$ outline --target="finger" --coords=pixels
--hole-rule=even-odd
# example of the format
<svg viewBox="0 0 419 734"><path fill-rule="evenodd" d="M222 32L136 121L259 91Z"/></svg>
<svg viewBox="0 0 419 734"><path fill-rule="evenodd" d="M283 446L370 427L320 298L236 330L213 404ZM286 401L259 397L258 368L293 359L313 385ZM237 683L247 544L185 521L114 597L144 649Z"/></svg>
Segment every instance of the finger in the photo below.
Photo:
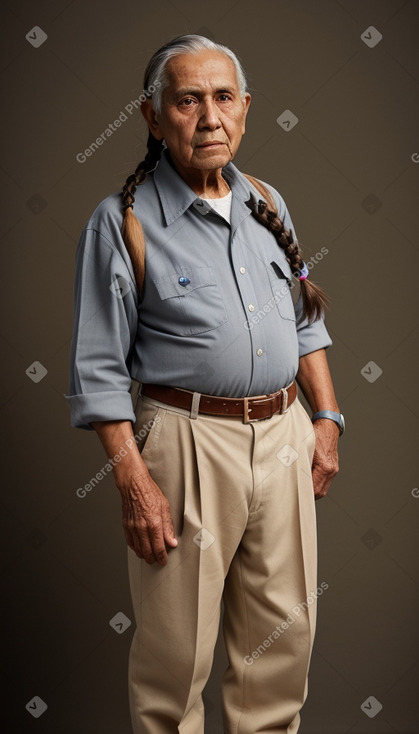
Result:
<svg viewBox="0 0 419 734"><path fill-rule="evenodd" d="M171 514L169 505L163 508L162 513L163 529L164 541L171 546L175 548L178 544L178 541L175 536L174 526Z"/></svg>
<svg viewBox="0 0 419 734"><path fill-rule="evenodd" d="M328 476L325 477L324 474L315 487L315 493L318 498L320 498L326 496L330 487L332 479Z"/></svg>
<svg viewBox="0 0 419 734"><path fill-rule="evenodd" d="M126 539L128 544L136 554L140 557L142 556L141 546L138 540L137 536L135 532L135 521L130 505L124 502L122 508L122 523L124 530Z"/></svg>
<svg viewBox="0 0 419 734"><path fill-rule="evenodd" d="M325 492L325 477L324 473L315 467L312 473L313 486L314 490L315 498L318 499L322 498L325 494L327 490Z"/></svg>
<svg viewBox="0 0 419 734"><path fill-rule="evenodd" d="M139 558L143 557L141 553L136 547L133 541L132 540L131 536L126 530L125 533L125 537L127 545Z"/></svg>
<svg viewBox="0 0 419 734"><path fill-rule="evenodd" d="M155 563L156 559L152 546L151 539L149 535L149 528L145 520L141 520L139 525L136 529L136 533L140 544L144 559L148 564Z"/></svg>
<svg viewBox="0 0 419 734"><path fill-rule="evenodd" d="M135 535L130 528L124 525L124 529L126 541L128 545L136 554L139 558L143 559L143 554L139 543Z"/></svg>
<svg viewBox="0 0 419 734"><path fill-rule="evenodd" d="M163 526L163 522L162 518L160 518L148 524L148 532L152 550L156 560L160 565L164 565L168 562L168 557L165 545Z"/></svg>

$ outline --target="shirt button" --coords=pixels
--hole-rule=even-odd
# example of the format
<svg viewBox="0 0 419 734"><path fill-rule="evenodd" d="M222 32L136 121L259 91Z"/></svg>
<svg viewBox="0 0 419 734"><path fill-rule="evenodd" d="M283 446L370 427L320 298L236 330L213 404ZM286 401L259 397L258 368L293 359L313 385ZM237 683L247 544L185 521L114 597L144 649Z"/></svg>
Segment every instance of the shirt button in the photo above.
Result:
<svg viewBox="0 0 419 734"><path fill-rule="evenodd" d="M256 352L257 356L262 356L263 352L263 349L259 348Z"/></svg>
<svg viewBox="0 0 419 734"><path fill-rule="evenodd" d="M253 312L255 309L254 305L250 304L249 307L248 305L249 311Z"/></svg>
<svg viewBox="0 0 419 734"><path fill-rule="evenodd" d="M240 270L239 268L241 274L245 274L246 270L246 268L242 266L241 268L240 266Z"/></svg>
<svg viewBox="0 0 419 734"><path fill-rule="evenodd" d="M182 276L178 278L178 282L181 286L185 286L189 284L190 283L190 279L188 277Z"/></svg>

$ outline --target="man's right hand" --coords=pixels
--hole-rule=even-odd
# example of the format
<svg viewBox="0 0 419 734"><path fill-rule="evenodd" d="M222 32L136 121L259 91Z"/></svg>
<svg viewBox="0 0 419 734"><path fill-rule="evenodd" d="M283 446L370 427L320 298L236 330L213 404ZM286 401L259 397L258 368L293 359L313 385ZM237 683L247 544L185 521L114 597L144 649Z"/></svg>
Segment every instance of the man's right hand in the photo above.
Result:
<svg viewBox="0 0 419 734"><path fill-rule="evenodd" d="M121 475L119 470L115 475L115 482L121 494L122 502L122 521L128 546L140 557L150 564L156 562L161 565L165 565L168 560L166 544L170 547L176 547L178 543L176 539L168 500L153 480L144 465L144 471L130 472L127 476Z"/></svg>
<svg viewBox="0 0 419 734"><path fill-rule="evenodd" d="M109 458L118 455L121 446L128 447L127 453L113 469L115 482L121 494L122 502L123 527L128 545L138 556L150 564L155 562L164 566L168 560L166 545L174 549L178 543L176 539L168 500L151 477L135 443L131 421L96 421L91 424L97 433Z"/></svg>

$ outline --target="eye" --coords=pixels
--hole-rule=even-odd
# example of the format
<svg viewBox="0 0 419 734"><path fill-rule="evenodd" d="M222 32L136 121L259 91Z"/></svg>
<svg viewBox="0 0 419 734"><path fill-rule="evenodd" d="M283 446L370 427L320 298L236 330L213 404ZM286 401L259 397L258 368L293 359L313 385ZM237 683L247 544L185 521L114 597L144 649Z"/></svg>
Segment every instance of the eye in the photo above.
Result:
<svg viewBox="0 0 419 734"><path fill-rule="evenodd" d="M194 103L194 99L192 98L183 98L185 99L181 100L180 104L186 106L190 106Z"/></svg>
<svg viewBox="0 0 419 734"><path fill-rule="evenodd" d="M222 101L231 101L231 97L227 94L221 94L220 96L219 94L219 99Z"/></svg>

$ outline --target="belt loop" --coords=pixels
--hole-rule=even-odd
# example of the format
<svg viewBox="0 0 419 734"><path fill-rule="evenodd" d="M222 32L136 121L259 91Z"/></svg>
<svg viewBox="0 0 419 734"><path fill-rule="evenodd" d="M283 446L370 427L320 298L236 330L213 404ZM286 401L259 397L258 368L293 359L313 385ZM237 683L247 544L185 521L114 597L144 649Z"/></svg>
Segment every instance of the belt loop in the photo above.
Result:
<svg viewBox="0 0 419 734"><path fill-rule="evenodd" d="M192 401L190 413L190 419L197 419L199 412L199 408L201 396L201 394L197 392L194 392L192 397Z"/></svg>
<svg viewBox="0 0 419 734"><path fill-rule="evenodd" d="M288 410L288 393L287 388L281 388L281 390L283 397L281 407L281 415L287 412Z"/></svg>
<svg viewBox="0 0 419 734"><path fill-rule="evenodd" d="M252 410L252 408L249 408L249 398L244 396L243 401L244 408L243 411L243 423L245 424L251 422L251 419L249 418L249 414Z"/></svg>

